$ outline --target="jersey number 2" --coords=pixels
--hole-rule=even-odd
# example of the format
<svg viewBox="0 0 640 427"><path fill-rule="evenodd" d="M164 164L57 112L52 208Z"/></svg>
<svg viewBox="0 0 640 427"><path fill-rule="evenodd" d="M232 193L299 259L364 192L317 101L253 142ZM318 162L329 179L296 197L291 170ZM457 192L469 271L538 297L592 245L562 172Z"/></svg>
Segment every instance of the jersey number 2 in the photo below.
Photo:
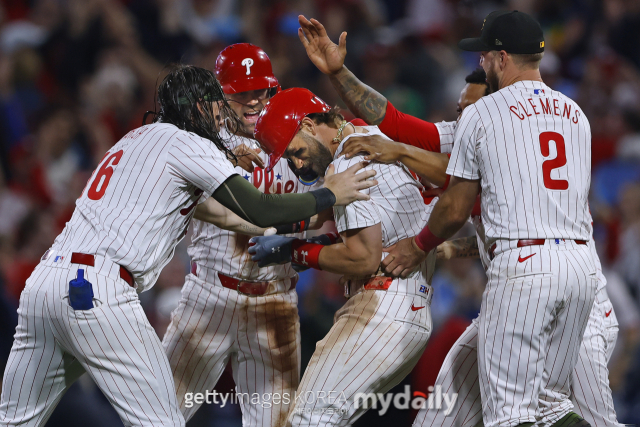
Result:
<svg viewBox="0 0 640 427"><path fill-rule="evenodd" d="M548 157L550 154L550 142L553 141L556 147L557 154L556 158L545 160L542 165L543 179L545 187L552 190L568 190L569 184L567 180L559 179L553 179L551 176L551 171L558 168L565 166L567 162L564 139L562 135L556 132L542 132L539 137L541 152L544 157Z"/></svg>
<svg viewBox="0 0 640 427"><path fill-rule="evenodd" d="M99 167L91 184L87 193L88 198L92 200L98 200L103 197L114 171L114 167L118 164L123 154L123 149L108 156Z"/></svg>

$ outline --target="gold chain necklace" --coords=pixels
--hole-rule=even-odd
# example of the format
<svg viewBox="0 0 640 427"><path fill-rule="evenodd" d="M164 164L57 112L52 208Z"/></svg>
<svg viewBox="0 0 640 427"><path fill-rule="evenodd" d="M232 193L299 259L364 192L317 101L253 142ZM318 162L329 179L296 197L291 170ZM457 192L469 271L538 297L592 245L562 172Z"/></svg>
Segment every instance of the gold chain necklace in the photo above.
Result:
<svg viewBox="0 0 640 427"><path fill-rule="evenodd" d="M344 129L348 123L346 120L343 120L338 130L337 136L334 139L333 137L333 142L341 142L342 140L342 134Z"/></svg>

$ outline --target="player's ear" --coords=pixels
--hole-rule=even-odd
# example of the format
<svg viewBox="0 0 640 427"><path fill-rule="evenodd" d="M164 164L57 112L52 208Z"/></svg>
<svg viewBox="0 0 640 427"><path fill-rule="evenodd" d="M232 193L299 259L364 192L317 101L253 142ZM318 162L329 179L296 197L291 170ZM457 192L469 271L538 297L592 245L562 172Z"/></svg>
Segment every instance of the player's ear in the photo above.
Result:
<svg viewBox="0 0 640 427"><path fill-rule="evenodd" d="M308 117L304 117L301 122L301 125L300 130L304 129L305 130L312 135L315 136L317 132L316 124L315 123L312 119Z"/></svg>
<svg viewBox="0 0 640 427"><path fill-rule="evenodd" d="M512 61L512 58L505 50L501 51L497 54L500 56L500 65L499 63L500 69L504 69L508 61Z"/></svg>

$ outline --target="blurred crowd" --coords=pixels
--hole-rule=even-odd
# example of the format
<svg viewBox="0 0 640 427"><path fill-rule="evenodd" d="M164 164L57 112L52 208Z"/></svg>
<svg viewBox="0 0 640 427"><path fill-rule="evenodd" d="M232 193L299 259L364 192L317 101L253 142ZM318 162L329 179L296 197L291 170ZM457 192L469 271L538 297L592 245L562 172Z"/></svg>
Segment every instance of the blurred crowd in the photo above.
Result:
<svg viewBox="0 0 640 427"><path fill-rule="evenodd" d="M192 63L212 70L218 53L229 44L248 41L262 47L268 54L282 87L307 86L330 104L341 104L327 78L320 74L308 59L297 37L298 14L319 18L333 40L347 30L347 66L371 86L389 98L399 110L432 121L455 120L457 99L466 75L478 65L478 54L460 52L455 45L460 38L478 35L485 15L495 9L517 9L535 15L546 33L546 52L540 68L546 84L576 100L590 119L593 137L593 159L591 209L594 219L594 233L620 327L619 337L610 367L610 379L620 422L640 424L640 213L640 0L2 0L0 8L0 368L5 365L17 318L15 313L25 280L69 218L88 177L106 151L128 131L141 125L144 112L154 109L154 91L172 62ZM486 278L478 261L456 260L440 264L434 280L434 331L424 357L406 383L424 392L433 382L448 348L476 315ZM318 341L331 326L334 311L345 302L336 277L322 272L305 272L299 286L304 366ZM84 378L68 394L47 425L119 426L116 415L90 381ZM141 295L142 304L159 335L163 336L187 270L186 238L152 290ZM238 407L204 408L189 426L240 425ZM380 421L370 413L360 424L372 425L393 419L402 425L410 425L412 413L392 412ZM218 388L234 387L225 375Z"/></svg>

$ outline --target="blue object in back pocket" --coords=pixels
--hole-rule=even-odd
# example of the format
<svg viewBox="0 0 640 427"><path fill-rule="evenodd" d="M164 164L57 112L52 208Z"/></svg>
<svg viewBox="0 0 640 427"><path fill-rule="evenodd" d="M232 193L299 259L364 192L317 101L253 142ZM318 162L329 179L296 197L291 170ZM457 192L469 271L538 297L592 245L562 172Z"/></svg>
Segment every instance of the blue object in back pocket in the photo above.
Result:
<svg viewBox="0 0 640 427"><path fill-rule="evenodd" d="M75 310L88 310L94 307L93 300L93 291L91 283L84 279L84 269L78 269L77 278L69 282L69 305Z"/></svg>

